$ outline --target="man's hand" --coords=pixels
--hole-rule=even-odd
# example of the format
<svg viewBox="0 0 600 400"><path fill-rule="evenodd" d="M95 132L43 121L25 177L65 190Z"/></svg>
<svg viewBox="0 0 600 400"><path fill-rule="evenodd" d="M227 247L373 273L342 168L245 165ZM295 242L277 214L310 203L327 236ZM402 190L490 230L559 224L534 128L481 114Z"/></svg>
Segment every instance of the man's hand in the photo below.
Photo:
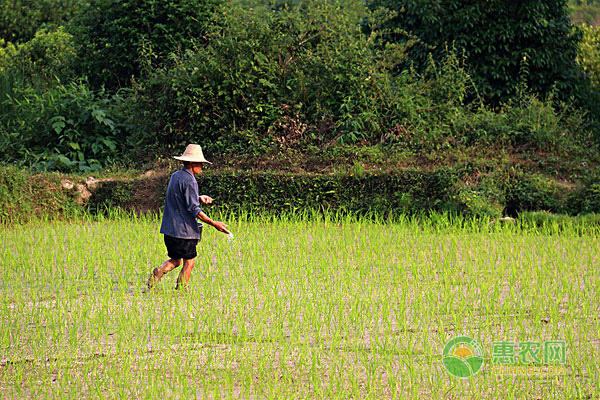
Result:
<svg viewBox="0 0 600 400"><path fill-rule="evenodd" d="M227 234L231 233L226 229L227 225L225 223L217 221L214 221L207 216L202 210L197 216L198 219L214 227L219 231Z"/></svg>
<svg viewBox="0 0 600 400"><path fill-rule="evenodd" d="M224 223L219 221L213 221L213 226L219 231L227 234L231 234L230 233L226 228L228 226Z"/></svg>
<svg viewBox="0 0 600 400"><path fill-rule="evenodd" d="M211 204L213 201L214 200L210 197L206 195L201 195L200 194L199 199L203 204Z"/></svg>

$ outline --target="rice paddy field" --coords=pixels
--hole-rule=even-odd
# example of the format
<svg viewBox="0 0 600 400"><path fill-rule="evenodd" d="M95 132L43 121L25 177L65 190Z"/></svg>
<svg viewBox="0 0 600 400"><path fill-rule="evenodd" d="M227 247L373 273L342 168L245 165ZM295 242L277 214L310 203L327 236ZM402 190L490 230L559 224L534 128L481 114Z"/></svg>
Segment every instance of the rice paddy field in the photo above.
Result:
<svg viewBox="0 0 600 400"><path fill-rule="evenodd" d="M63 222L50 221L0 228L0 397L4 399L31 398L116 398L375 399L433 398L438 399L552 399L598 399L600 354L600 248L597 233L552 227L532 228L458 220L444 216L416 219L398 217L395 223L360 221L349 218L251 218L246 215L229 221L234 240L207 226L198 249L199 255L187 289L174 291L178 269L165 276L154 291L142 292L151 270L167 259L157 217L125 216ZM444 365L446 343L459 336L468 336L478 343L452 352L463 361L477 353L484 359L482 367L465 378L455 377ZM544 343L564 343L562 360L554 351L546 361Z"/></svg>

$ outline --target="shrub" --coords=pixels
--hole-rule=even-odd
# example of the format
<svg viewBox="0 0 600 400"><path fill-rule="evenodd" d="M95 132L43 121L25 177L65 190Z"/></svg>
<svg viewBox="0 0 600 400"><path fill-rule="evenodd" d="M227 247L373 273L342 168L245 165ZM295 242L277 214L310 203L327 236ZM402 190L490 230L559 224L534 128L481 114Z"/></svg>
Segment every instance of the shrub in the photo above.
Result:
<svg viewBox="0 0 600 400"><path fill-rule="evenodd" d="M374 132L379 130L378 112L385 106L385 93L379 93L382 78L367 43L360 31L359 18L336 5L323 1L311 1L308 5L272 10L222 7L208 35L209 43L202 48L174 60L172 64L156 71L139 89L143 110L157 110L147 117L153 117L154 129L162 133L159 142L186 141L181 135L188 135L224 148L228 146L217 143L226 135L228 142L237 142L238 148L269 146L278 142L290 144L313 139L322 143L338 139L343 142L354 142L366 139Z"/></svg>
<svg viewBox="0 0 600 400"><path fill-rule="evenodd" d="M17 123L23 116L19 107L15 107L20 98L20 94L23 88L27 87L41 93L58 81L67 80L72 76L72 64L75 54L71 36L60 28L54 32L39 31L33 39L25 43L16 45L0 40L0 106L0 119L5 119L10 112L15 112L10 118L18 125L26 124L25 120ZM14 125L9 129L17 129Z"/></svg>
<svg viewBox="0 0 600 400"><path fill-rule="evenodd" d="M449 129L458 142L465 145L486 144L522 151L531 149L555 152L567 150L571 151L592 144L593 140L590 136L593 132L588 123L584 112L569 104L555 99L551 96L546 99L542 99L524 89L517 98L508 101L497 108L481 105L477 107L465 108L459 108L450 121L451 125Z"/></svg>
<svg viewBox="0 0 600 400"><path fill-rule="evenodd" d="M600 170L596 169L583 176L578 185L566 198L565 205L565 209L572 214L600 213Z"/></svg>
<svg viewBox="0 0 600 400"><path fill-rule="evenodd" d="M578 48L577 61L588 76L591 82L592 86L595 90L600 90L600 28L587 25L582 25L583 36Z"/></svg>
<svg viewBox="0 0 600 400"><path fill-rule="evenodd" d="M27 42L32 39L39 30L43 29L50 32L59 26L64 25L87 3L87 0L0 0L0 39L19 44Z"/></svg>
<svg viewBox="0 0 600 400"><path fill-rule="evenodd" d="M133 183L126 181L108 181L102 183L94 192L88 203L86 206L87 210L94 214L99 213L106 213L117 208L124 209L132 209L131 198L132 200ZM156 196L161 198L164 194L164 189L161 194Z"/></svg>
<svg viewBox="0 0 600 400"><path fill-rule="evenodd" d="M571 200L567 206L576 212L585 213L600 213L600 183L596 182L598 181L585 185L575 192L573 196L571 196Z"/></svg>
<svg viewBox="0 0 600 400"><path fill-rule="evenodd" d="M544 101L531 94L526 94L518 99L510 101L502 107L501 115L506 116L503 120L506 129L497 138L516 147L531 147L539 150L552 151L569 142L573 143L584 138L586 134L583 114L567 104L560 102L554 103L552 98Z"/></svg>
<svg viewBox="0 0 600 400"><path fill-rule="evenodd" d="M429 53L433 54L435 60L443 59L446 46L453 46L459 54L464 52L469 69L481 95L497 104L516 94L522 58L526 55L530 61L527 82L534 93L544 96L556 86L567 99L575 88L578 77L575 59L578 39L578 32L572 30L566 7L566 0L530 0L519 2L500 0L487 1L484 6L480 0L457 1L453 0L371 0L367 3L373 9L384 7L395 11L397 16L380 28L390 33L383 37L388 42L403 43L408 45L409 60L399 66L399 71L413 64L422 70L429 62Z"/></svg>
<svg viewBox="0 0 600 400"><path fill-rule="evenodd" d="M15 56L17 52L17 48L13 43L0 39L0 72L4 73L6 71L7 67L11 63L11 59Z"/></svg>
<svg viewBox="0 0 600 400"><path fill-rule="evenodd" d="M155 62L160 63L170 52L183 51L197 41L202 42L207 23L215 7L222 0L89 0L89 6L82 10L69 27L77 39L80 57L78 64L80 73L85 74L95 89L103 85L109 88L116 88L128 85L132 77L138 77L143 66L142 59L146 56L157 58Z"/></svg>
<svg viewBox="0 0 600 400"><path fill-rule="evenodd" d="M98 169L114 160L128 136L125 118L120 113L121 97L117 95L108 96L101 92L97 93L92 91L82 82L74 82L66 85L58 84L41 92L31 87L20 87L15 90L16 96L3 100L0 116L0 147L4 149L0 157L0 161L14 162L20 165L30 165L37 169L87 172Z"/></svg>
<svg viewBox="0 0 600 400"><path fill-rule="evenodd" d="M57 79L68 79L72 74L73 61L76 54L72 36L60 26L56 31L48 32L44 30L38 31L33 39L22 44L0 43L0 74L7 76L12 75L22 82L33 83L43 83Z"/></svg>
<svg viewBox="0 0 600 400"><path fill-rule="evenodd" d="M506 197L506 183L502 174L497 171L485 171L487 168L479 168L467 167L465 171L467 174L456 181L452 190L452 200L450 209L462 215L468 216L479 217L496 218L502 216L505 207Z"/></svg>
<svg viewBox="0 0 600 400"><path fill-rule="evenodd" d="M263 154L264 150L311 145L396 143L426 150L447 142L449 121L459 110L473 86L458 57L451 52L443 62L434 64L421 76L408 72L392 80L387 68L390 58L395 58L400 50L391 45L382 50L375 47L373 37L364 36L360 24L366 11L360 2L350 1L341 6L323 1L312 1L305 5L274 10L230 8L222 9L216 17L218 21L209 33L209 42L201 49L173 59L172 64L156 70L136 86L137 114L140 121L150 123L145 131L150 133L159 132L159 137L146 137L147 142L168 145L194 140L207 144L208 150L238 154ZM365 14L367 18L375 20L381 17Z"/></svg>
<svg viewBox="0 0 600 400"><path fill-rule="evenodd" d="M342 212L366 215L370 213L382 216L406 213L417 213L429 210L442 210L447 206L449 189L457 171L450 169L441 169L436 171L406 170L391 174L381 174L367 173L360 177L349 175L323 175L270 172L208 171L198 177L202 192L209 193L218 200L212 207L213 211L237 211L241 210L272 213L328 210L334 212ZM103 183L93 194L98 198L92 198L89 205L91 211L102 211L112 207L136 206L134 186L141 183L133 183L116 181ZM168 179L165 175L163 184L154 185L163 188L155 194L162 198L152 204L164 204L164 195Z"/></svg>
<svg viewBox="0 0 600 400"><path fill-rule="evenodd" d="M525 83L520 88L519 97L495 109L480 102L469 103L469 98L478 98L475 86L458 55L450 50L440 63L432 59L422 74L406 71L392 79L387 67L387 56L373 46L373 42L361 35L357 18L341 13L338 20L331 17L333 12L327 4L316 3L309 18L303 8L280 10L266 14L258 9L249 13L234 9L224 9L221 23L211 35L214 39L198 52L188 52L186 56L174 58L172 65L154 70L152 74L136 86L133 95L135 106L132 112L148 134L142 138L145 144L178 145L194 140L206 145L207 150L221 154L261 154L283 148L316 145L322 147L332 144L389 145L427 152L480 143L550 150L556 150L573 141L580 141L588 136L582 113L550 96L543 100L531 93ZM327 30L312 32L313 27L322 25L326 19L329 24ZM302 40L313 35L313 41Z"/></svg>
<svg viewBox="0 0 600 400"><path fill-rule="evenodd" d="M540 210L552 212L561 212L562 210L560 191L559 187L551 180L540 175L516 173L513 177L509 188L508 188L506 209L509 214L514 215L523 211L533 211Z"/></svg>

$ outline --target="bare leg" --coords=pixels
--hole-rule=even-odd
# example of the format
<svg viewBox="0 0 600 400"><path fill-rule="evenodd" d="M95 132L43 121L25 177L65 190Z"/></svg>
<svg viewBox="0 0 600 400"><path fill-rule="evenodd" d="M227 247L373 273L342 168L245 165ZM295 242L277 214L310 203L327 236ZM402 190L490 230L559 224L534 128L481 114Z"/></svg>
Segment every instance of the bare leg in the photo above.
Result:
<svg viewBox="0 0 600 400"><path fill-rule="evenodd" d="M195 264L195 258L193 259L184 259L183 262L183 267L181 271L177 280L176 290L177 289L178 289L185 286L189 280L193 269Z"/></svg>
<svg viewBox="0 0 600 400"><path fill-rule="evenodd" d="M160 266L154 269L148 280L148 289L152 288L162 277L165 274L182 264L182 259L170 259L166 261Z"/></svg>

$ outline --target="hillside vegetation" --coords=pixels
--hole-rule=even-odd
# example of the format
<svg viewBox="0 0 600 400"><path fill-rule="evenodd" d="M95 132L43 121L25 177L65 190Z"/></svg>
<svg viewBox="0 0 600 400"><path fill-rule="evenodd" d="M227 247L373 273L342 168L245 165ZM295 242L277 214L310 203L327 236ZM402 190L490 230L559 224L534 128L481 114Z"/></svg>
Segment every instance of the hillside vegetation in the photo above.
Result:
<svg viewBox="0 0 600 400"><path fill-rule="evenodd" d="M585 24L594 26L598 26L600 23L600 1L596 0L569 0L569 8L571 19L573 23L578 25Z"/></svg>
<svg viewBox="0 0 600 400"><path fill-rule="evenodd" d="M456 174L449 193L476 192L484 195L502 212L508 205L503 201L516 176L531 176L534 181L547 181L556 188L588 190L599 165L598 32L593 26L573 27L569 18L577 5L566 1L530 1L509 7L502 1L493 1L482 8L479 1L435 1L339 0L280 1L240 0L225 3L220 0L153 1L149 0L0 0L0 161L15 167L76 174L115 175L115 171L170 168L167 160L191 142L200 143L218 168L340 175L397 174L408 168L424 172L450 168L473 171L468 174Z"/></svg>

